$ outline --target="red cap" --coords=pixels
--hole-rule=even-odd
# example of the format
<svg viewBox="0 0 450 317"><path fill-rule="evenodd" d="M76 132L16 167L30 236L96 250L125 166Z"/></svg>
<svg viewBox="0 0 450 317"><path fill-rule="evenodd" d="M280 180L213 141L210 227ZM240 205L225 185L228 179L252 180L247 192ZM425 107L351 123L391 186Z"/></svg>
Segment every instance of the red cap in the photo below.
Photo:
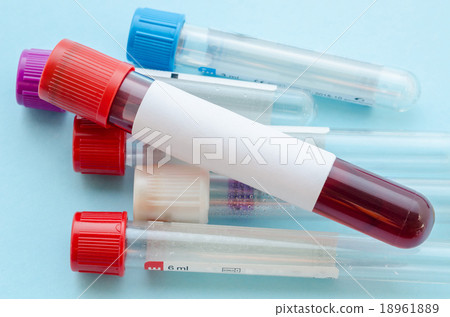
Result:
<svg viewBox="0 0 450 317"><path fill-rule="evenodd" d="M39 85L39 97L44 100L56 106L95 122L106 128L111 105L119 88L128 73L135 69L132 65L115 59L78 43L65 39L58 43L50 55L43 71Z"/></svg>
<svg viewBox="0 0 450 317"><path fill-rule="evenodd" d="M85 212L76 212L73 219L71 238L71 249L70 253L71 269L74 271L88 273L96 273L123 276L125 269L125 247L126 239L125 235L127 220L127 212Z"/></svg>
<svg viewBox="0 0 450 317"><path fill-rule="evenodd" d="M118 128L114 127L104 128L86 119L76 116L74 120L73 133L73 167L76 172L80 172L84 174L92 174L115 175L123 176L125 173L126 147L126 132Z"/></svg>

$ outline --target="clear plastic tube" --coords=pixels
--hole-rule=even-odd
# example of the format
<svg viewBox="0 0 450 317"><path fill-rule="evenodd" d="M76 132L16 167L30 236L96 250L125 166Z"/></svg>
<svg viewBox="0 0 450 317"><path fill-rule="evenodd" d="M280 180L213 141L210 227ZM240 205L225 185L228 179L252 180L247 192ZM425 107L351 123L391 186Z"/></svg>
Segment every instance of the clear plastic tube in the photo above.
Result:
<svg viewBox="0 0 450 317"><path fill-rule="evenodd" d="M450 133L444 132L383 131L375 130L357 130L331 129L327 127L273 126L278 130L329 151L334 153L341 158L354 164L388 178L401 179L434 180L440 179L445 180L450 179ZM127 161L129 166L140 165L146 165L147 159L146 148L127 146ZM155 156L153 162L158 162L164 155L156 151L151 154Z"/></svg>
<svg viewBox="0 0 450 317"><path fill-rule="evenodd" d="M103 126L114 125L134 135L141 143L158 148L180 160L231 178L268 193L303 209L312 211L385 242L398 247L409 248L417 246L429 236L434 223L434 209L424 196L410 189L371 173L338 158L332 153L287 135L270 127L262 125L165 83L135 73L131 65L121 62L75 42L63 40L55 47L46 64L39 85L40 98L66 110L71 111ZM289 144L288 151L279 150ZM164 137L154 141L160 135Z"/></svg>
<svg viewBox="0 0 450 317"><path fill-rule="evenodd" d="M162 221L174 221L196 223L207 223L225 220L249 220L253 218L262 219L286 219L286 212L298 219L312 218L316 220L320 219L310 212L279 199L275 200L272 196L264 192L227 177L204 171L194 166L174 164L168 164L161 167L154 166L150 174L145 167L137 166L134 179L133 217L134 221L151 221L155 219ZM450 222L450 180L394 179L394 180L422 193L429 198L438 214L440 224Z"/></svg>
<svg viewBox="0 0 450 317"><path fill-rule="evenodd" d="M304 125L310 122L315 116L315 104L313 98L307 93L297 90L284 91L275 85L265 84L202 76L140 68L135 71L150 77L165 82L199 97L233 111L250 119L265 124L277 124ZM23 104L27 107L52 111L63 112L64 110L45 102L38 97L38 86L41 75L51 50L44 50L32 49L23 51L18 65L16 85L16 98L19 104Z"/></svg>
<svg viewBox="0 0 450 317"><path fill-rule="evenodd" d="M164 82L183 90L196 96L214 103L257 122L264 124L275 124L304 125L310 122L315 116L315 105L314 101L309 94L298 90L291 90L285 91L276 85L256 83L219 78L191 75L187 74L146 69L135 69L139 73Z"/></svg>
<svg viewBox="0 0 450 317"><path fill-rule="evenodd" d="M273 217L278 218L284 215L284 210L288 211L293 217L307 217L313 215L293 205L280 200L275 201L270 195L228 178L214 174L210 174L209 217L213 219L228 217ZM450 222L450 181L446 180L435 180L393 179L397 181L425 194L429 198L439 215L439 222ZM153 176L147 174L150 178Z"/></svg>
<svg viewBox="0 0 450 317"><path fill-rule="evenodd" d="M439 283L450 283L450 274L448 243L428 243L417 249L400 251L366 238L339 235L334 233L307 232L298 230L290 230L255 228L179 223L152 222L144 223L126 223L126 212L84 212L75 214L72 229L71 254L71 266L74 271L123 275L126 268L131 267L163 271L262 275L341 279L350 277L359 280L370 280Z"/></svg>
<svg viewBox="0 0 450 317"><path fill-rule="evenodd" d="M288 134L313 143L320 147L337 154L340 158L377 173L386 177L397 178L450 179L450 133L444 132L385 131L367 130L344 130L314 127L297 127L281 126L276 128Z"/></svg>
<svg viewBox="0 0 450 317"><path fill-rule="evenodd" d="M173 67L178 71L266 83L271 83L284 87L298 88L319 96L370 106L380 106L400 111L408 110L418 99L420 92L419 84L415 76L406 71L371 64L326 54L322 56L316 52L248 37L240 34L233 34L206 28L185 24L183 15L149 9L137 9L132 21L128 43L128 57L134 62L144 64L159 61L167 55L156 51L152 46L163 45L170 41L171 45L166 49L172 52L167 54L168 62L160 66ZM163 23L173 23L167 31L163 31Z"/></svg>

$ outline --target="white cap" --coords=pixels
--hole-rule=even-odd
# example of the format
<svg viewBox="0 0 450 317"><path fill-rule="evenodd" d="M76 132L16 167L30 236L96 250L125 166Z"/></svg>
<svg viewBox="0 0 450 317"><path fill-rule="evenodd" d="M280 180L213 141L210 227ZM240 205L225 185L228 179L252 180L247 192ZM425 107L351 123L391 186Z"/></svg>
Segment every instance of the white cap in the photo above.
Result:
<svg viewBox="0 0 450 317"><path fill-rule="evenodd" d="M180 164L169 164L158 168L155 166L152 173L148 173L138 168L135 169L134 188L134 196L133 221L147 221L152 220L197 223L208 223L208 217L210 189L209 172L196 166Z"/></svg>

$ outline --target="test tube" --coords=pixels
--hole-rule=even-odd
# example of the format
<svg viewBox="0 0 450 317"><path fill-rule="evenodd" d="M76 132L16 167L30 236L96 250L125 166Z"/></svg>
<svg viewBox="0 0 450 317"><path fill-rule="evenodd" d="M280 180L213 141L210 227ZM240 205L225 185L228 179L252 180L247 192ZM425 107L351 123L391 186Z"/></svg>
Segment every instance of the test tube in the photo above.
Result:
<svg viewBox="0 0 450 317"><path fill-rule="evenodd" d="M408 110L418 99L421 89L415 76L406 71L357 61L345 58L317 53L312 51L252 38L239 34L234 34L185 24L185 15L146 8L138 8L134 14L129 34L127 50L129 60L145 67L166 70L172 70L265 83L272 83L282 87L299 88L315 95L368 106L380 106L399 111Z"/></svg>
<svg viewBox="0 0 450 317"><path fill-rule="evenodd" d="M364 168L375 172L386 177L393 178L434 179L450 179L450 133L444 132L400 131L353 130L331 129L327 127L306 127L280 126L275 128L294 137L298 137L336 154L341 158Z"/></svg>
<svg viewBox="0 0 450 317"><path fill-rule="evenodd" d="M338 158L332 153L287 135L273 128L255 122L158 80L153 80L133 71L133 66L117 60L70 40L62 40L52 52L45 66L39 85L39 97L61 108L75 113L104 127L114 125L130 133L142 143L158 148L182 161L231 178L281 199L307 211L312 211L390 244L404 248L416 247L427 238L434 223L434 210L428 200L417 192L364 170ZM289 145L289 151L282 151L283 145ZM256 159L255 146L259 155Z"/></svg>
<svg viewBox="0 0 450 317"><path fill-rule="evenodd" d="M228 79L201 76L139 68L136 72L164 82L244 116L252 120L265 124L281 124L304 125L310 122L315 116L315 103L311 96L305 92L292 90L284 92L275 85L255 83ZM51 50L27 49L22 52L19 60L16 85L16 98L19 104L27 107L45 110L63 112L65 111L40 99L38 95L38 86L41 75Z"/></svg>
<svg viewBox="0 0 450 317"><path fill-rule="evenodd" d="M282 276L328 279L353 278L357 280L400 281L406 282L443 283L450 283L450 262L449 243L429 242L419 248L400 251L371 239L361 237L343 236L332 233L308 232L297 230L272 229L181 223L153 222L127 223L127 212L77 212L74 217L72 226L70 259L72 270L78 272L104 274L123 276L126 268L135 267L143 269L160 271Z"/></svg>
<svg viewBox="0 0 450 317"><path fill-rule="evenodd" d="M424 180L450 179L450 133L446 132L385 131L379 130L354 130L332 129L328 127L273 126L280 131L334 153L343 159L388 178L399 179ZM77 117L74 121L73 146L75 171L87 174L123 175L125 171L125 165L129 166L153 164L164 158L165 154L148 147L133 145L137 141L127 135L124 131L117 128L104 129L83 118ZM89 153L96 156L103 155L101 159L97 158L97 164L90 159ZM106 138L108 141L108 150L103 150ZM171 164L177 163L172 159Z"/></svg>
<svg viewBox="0 0 450 317"><path fill-rule="evenodd" d="M195 223L213 223L224 220L233 220L282 219L287 216L291 216L297 219L307 219L318 220L322 218L282 200L275 200L271 195L229 178L206 171L195 166L183 164L167 164L159 168L155 166L150 174L144 167L136 167L134 174L133 197L133 221L150 221L156 219L160 221L171 221ZM442 180L393 179L407 185L415 190L419 190L429 198L438 214L440 224L450 222L450 180Z"/></svg>

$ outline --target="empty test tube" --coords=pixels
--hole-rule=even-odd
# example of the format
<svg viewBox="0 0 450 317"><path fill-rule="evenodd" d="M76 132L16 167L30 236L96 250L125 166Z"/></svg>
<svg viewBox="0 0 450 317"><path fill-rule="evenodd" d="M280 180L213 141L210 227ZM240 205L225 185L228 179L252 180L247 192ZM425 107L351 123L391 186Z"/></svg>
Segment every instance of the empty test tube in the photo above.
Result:
<svg viewBox="0 0 450 317"><path fill-rule="evenodd" d="M127 45L128 59L137 65L164 70L172 70L265 83L272 83L285 88L298 88L319 96L370 106L380 106L399 111L407 110L417 101L420 91L418 82L414 75L406 71L367 63L330 55L322 55L316 52L244 36L185 24L185 15L146 8L138 8L133 16Z"/></svg>
<svg viewBox="0 0 450 317"><path fill-rule="evenodd" d="M333 233L310 232L295 230L256 228L182 223L154 222L127 222L127 212L77 212L74 217L72 226L70 260L72 270L78 272L104 274L123 276L127 268L134 267L149 270L177 272L194 272L228 274L261 275L339 279L351 278L359 280L369 280L438 283L449 283L450 274L448 243L428 242L419 248L401 251L364 237L343 236Z"/></svg>
<svg viewBox="0 0 450 317"><path fill-rule="evenodd" d="M354 130L332 129L325 127L273 126L280 131L334 153L345 160L389 178L398 179L436 180L440 179L445 180L450 179L450 133L444 132L390 131L374 130ZM74 122L74 136L73 140L74 162L75 171L84 173L99 174L123 174L126 166L144 165L156 163L166 155L144 146L133 146L134 139L126 136L124 131L116 128L104 129L93 124L88 120L77 117ZM104 155L97 165L91 167L87 150L94 155ZM102 139L110 140L108 151L103 151ZM102 164L107 161L114 162L115 169L111 169L112 164ZM170 163L176 163L173 158ZM86 147L82 142L90 145ZM116 139L121 141L114 143Z"/></svg>
<svg viewBox="0 0 450 317"><path fill-rule="evenodd" d="M250 119L265 124L278 124L305 125L315 117L315 104L310 94L297 90L290 90L285 92L275 85L249 82L179 73L139 68L136 72L172 85L194 95L233 111ZM65 111L39 98L38 93L38 86L41 75L51 50L27 49L22 52L19 60L16 84L16 98L19 104L27 107L60 112Z"/></svg>
<svg viewBox="0 0 450 317"><path fill-rule="evenodd" d="M137 166L134 173L133 198L133 221L150 221L156 219L160 221L172 221L196 223L218 223L216 221L241 219L250 220L267 219L288 219L287 216L291 216L302 221L306 219L315 221L321 218L296 206L281 200L276 200L270 195L232 179L203 170L197 167L184 164L168 164L161 167L154 166L151 173L143 167ZM437 212L440 223L450 223L450 180L393 179L427 195Z"/></svg>

